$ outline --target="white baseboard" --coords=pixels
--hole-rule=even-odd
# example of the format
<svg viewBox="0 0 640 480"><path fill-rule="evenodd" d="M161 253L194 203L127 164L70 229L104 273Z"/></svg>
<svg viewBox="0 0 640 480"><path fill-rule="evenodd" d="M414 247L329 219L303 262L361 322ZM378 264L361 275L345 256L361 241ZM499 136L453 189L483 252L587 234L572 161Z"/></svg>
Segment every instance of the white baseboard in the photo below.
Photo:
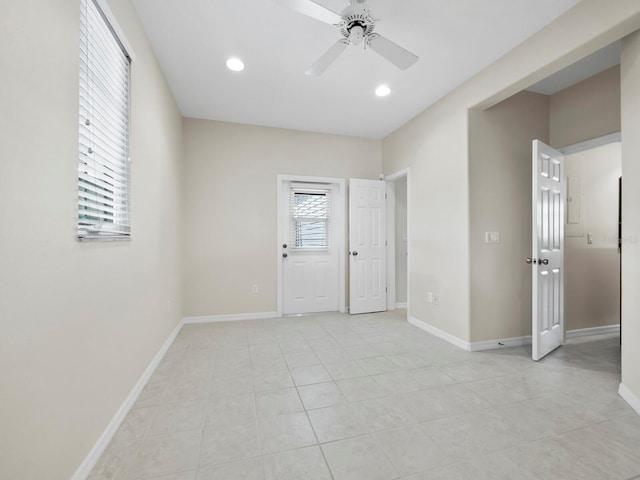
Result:
<svg viewBox="0 0 640 480"><path fill-rule="evenodd" d="M123 421L136 401L141 392L175 339L183 325L183 321L181 321L172 332L144 372L128 396L118 410L96 443L71 478L71 480L86 480L89 475L114 436Z"/></svg>
<svg viewBox="0 0 640 480"><path fill-rule="evenodd" d="M277 312L260 312L256 313L227 314L219 315L186 317L182 320L184 324L196 324L211 323L231 321L257 320L264 319L269 319L278 317Z"/></svg>
<svg viewBox="0 0 640 480"><path fill-rule="evenodd" d="M407 302L399 302L401 303L396 303L395 306L396 309L407 309L408 305Z"/></svg>
<svg viewBox="0 0 640 480"><path fill-rule="evenodd" d="M532 343L532 336L523 336L521 337L515 337L503 339L487 340L489 341L472 342L470 346L470 351L474 352L479 351L493 350L497 349L529 345Z"/></svg>
<svg viewBox="0 0 640 480"><path fill-rule="evenodd" d="M421 329L466 351L470 351L470 346L469 342L467 342L434 327L422 321L410 316L408 319L409 323Z"/></svg>
<svg viewBox="0 0 640 480"><path fill-rule="evenodd" d="M606 334L619 333L620 331L620 324L611 325L598 327L570 330L566 332L566 338L573 338L585 336L598 335Z"/></svg>
<svg viewBox="0 0 640 480"><path fill-rule="evenodd" d="M624 384L620 383L618 392L621 397L640 415L640 399L631 392Z"/></svg>
<svg viewBox="0 0 640 480"><path fill-rule="evenodd" d="M476 342L467 342L423 322L413 317L409 317L408 321L413 325L464 350L474 352L529 345L533 342L531 335L525 336L491 340ZM572 330L566 332L567 339L585 336L600 335L605 334L618 333L620 328L620 324L606 326Z"/></svg>

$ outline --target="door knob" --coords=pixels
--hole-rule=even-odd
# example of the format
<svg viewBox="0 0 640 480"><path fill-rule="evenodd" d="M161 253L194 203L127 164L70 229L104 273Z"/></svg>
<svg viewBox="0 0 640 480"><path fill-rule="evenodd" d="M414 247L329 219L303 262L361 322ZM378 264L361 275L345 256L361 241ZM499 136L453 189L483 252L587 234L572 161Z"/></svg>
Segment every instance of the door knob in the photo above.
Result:
<svg viewBox="0 0 640 480"><path fill-rule="evenodd" d="M535 264L537 263L536 259L528 258L526 260L527 265L528 264Z"/></svg>
<svg viewBox="0 0 640 480"><path fill-rule="evenodd" d="M539 262L540 264L547 265L549 264L549 260L547 259L540 259Z"/></svg>
<svg viewBox="0 0 640 480"><path fill-rule="evenodd" d="M288 256L288 254L287 253L283 253L282 256L283 258L287 258Z"/></svg>
<svg viewBox="0 0 640 480"><path fill-rule="evenodd" d="M356 251L352 252L352 254L353 256L357 256L359 254L357 253L359 252Z"/></svg>
<svg viewBox="0 0 640 480"><path fill-rule="evenodd" d="M286 249L288 246L286 243L282 245L283 246L281 247Z"/></svg>

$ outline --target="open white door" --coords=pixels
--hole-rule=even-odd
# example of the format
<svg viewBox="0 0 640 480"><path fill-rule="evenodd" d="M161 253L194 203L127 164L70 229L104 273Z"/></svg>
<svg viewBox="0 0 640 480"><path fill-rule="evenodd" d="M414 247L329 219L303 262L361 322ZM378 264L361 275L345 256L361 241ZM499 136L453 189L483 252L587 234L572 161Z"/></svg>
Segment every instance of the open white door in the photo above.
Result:
<svg viewBox="0 0 640 480"><path fill-rule="evenodd" d="M533 140L532 198L533 212L532 220L533 224L532 258L527 258L527 263L532 264L532 358L537 361L564 343L564 307L563 303L564 291L563 285L564 275L563 255L564 245L564 214L565 204L564 155L538 140Z"/></svg>
<svg viewBox="0 0 640 480"><path fill-rule="evenodd" d="M350 277L350 314L386 311L386 258L385 233L386 229L385 216L385 182L377 180L349 179L349 229Z"/></svg>

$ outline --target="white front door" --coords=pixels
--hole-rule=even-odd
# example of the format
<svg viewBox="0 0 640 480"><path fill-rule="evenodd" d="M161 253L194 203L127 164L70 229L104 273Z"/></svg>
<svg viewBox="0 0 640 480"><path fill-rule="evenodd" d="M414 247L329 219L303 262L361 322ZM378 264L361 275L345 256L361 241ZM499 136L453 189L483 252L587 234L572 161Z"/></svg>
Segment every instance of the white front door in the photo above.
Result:
<svg viewBox="0 0 640 480"><path fill-rule="evenodd" d="M386 229L385 216L385 182L377 180L349 179L349 229L350 273L350 314L386 311L386 258L385 233Z"/></svg>
<svg viewBox="0 0 640 480"><path fill-rule="evenodd" d="M312 183L304 183L285 181L281 183L283 203L282 221L280 236L282 243L281 251L283 290L283 314L296 314L335 311L339 310L339 237L343 231L336 219L337 195L337 186L332 184Z"/></svg>
<svg viewBox="0 0 640 480"><path fill-rule="evenodd" d="M533 140L533 151L532 191L533 219L532 258L526 260L532 265L532 358L537 361L564 343L564 314L563 295L564 267L563 263L565 192L564 155L538 140Z"/></svg>

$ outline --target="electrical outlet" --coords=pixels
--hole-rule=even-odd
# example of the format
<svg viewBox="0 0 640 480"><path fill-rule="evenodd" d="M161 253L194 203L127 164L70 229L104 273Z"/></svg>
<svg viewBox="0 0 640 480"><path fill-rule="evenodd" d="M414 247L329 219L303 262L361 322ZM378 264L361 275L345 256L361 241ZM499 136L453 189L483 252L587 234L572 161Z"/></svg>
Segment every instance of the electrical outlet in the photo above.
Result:
<svg viewBox="0 0 640 480"><path fill-rule="evenodd" d="M258 292L258 286L257 284L253 284L251 287L251 293L253 294L257 294Z"/></svg>

